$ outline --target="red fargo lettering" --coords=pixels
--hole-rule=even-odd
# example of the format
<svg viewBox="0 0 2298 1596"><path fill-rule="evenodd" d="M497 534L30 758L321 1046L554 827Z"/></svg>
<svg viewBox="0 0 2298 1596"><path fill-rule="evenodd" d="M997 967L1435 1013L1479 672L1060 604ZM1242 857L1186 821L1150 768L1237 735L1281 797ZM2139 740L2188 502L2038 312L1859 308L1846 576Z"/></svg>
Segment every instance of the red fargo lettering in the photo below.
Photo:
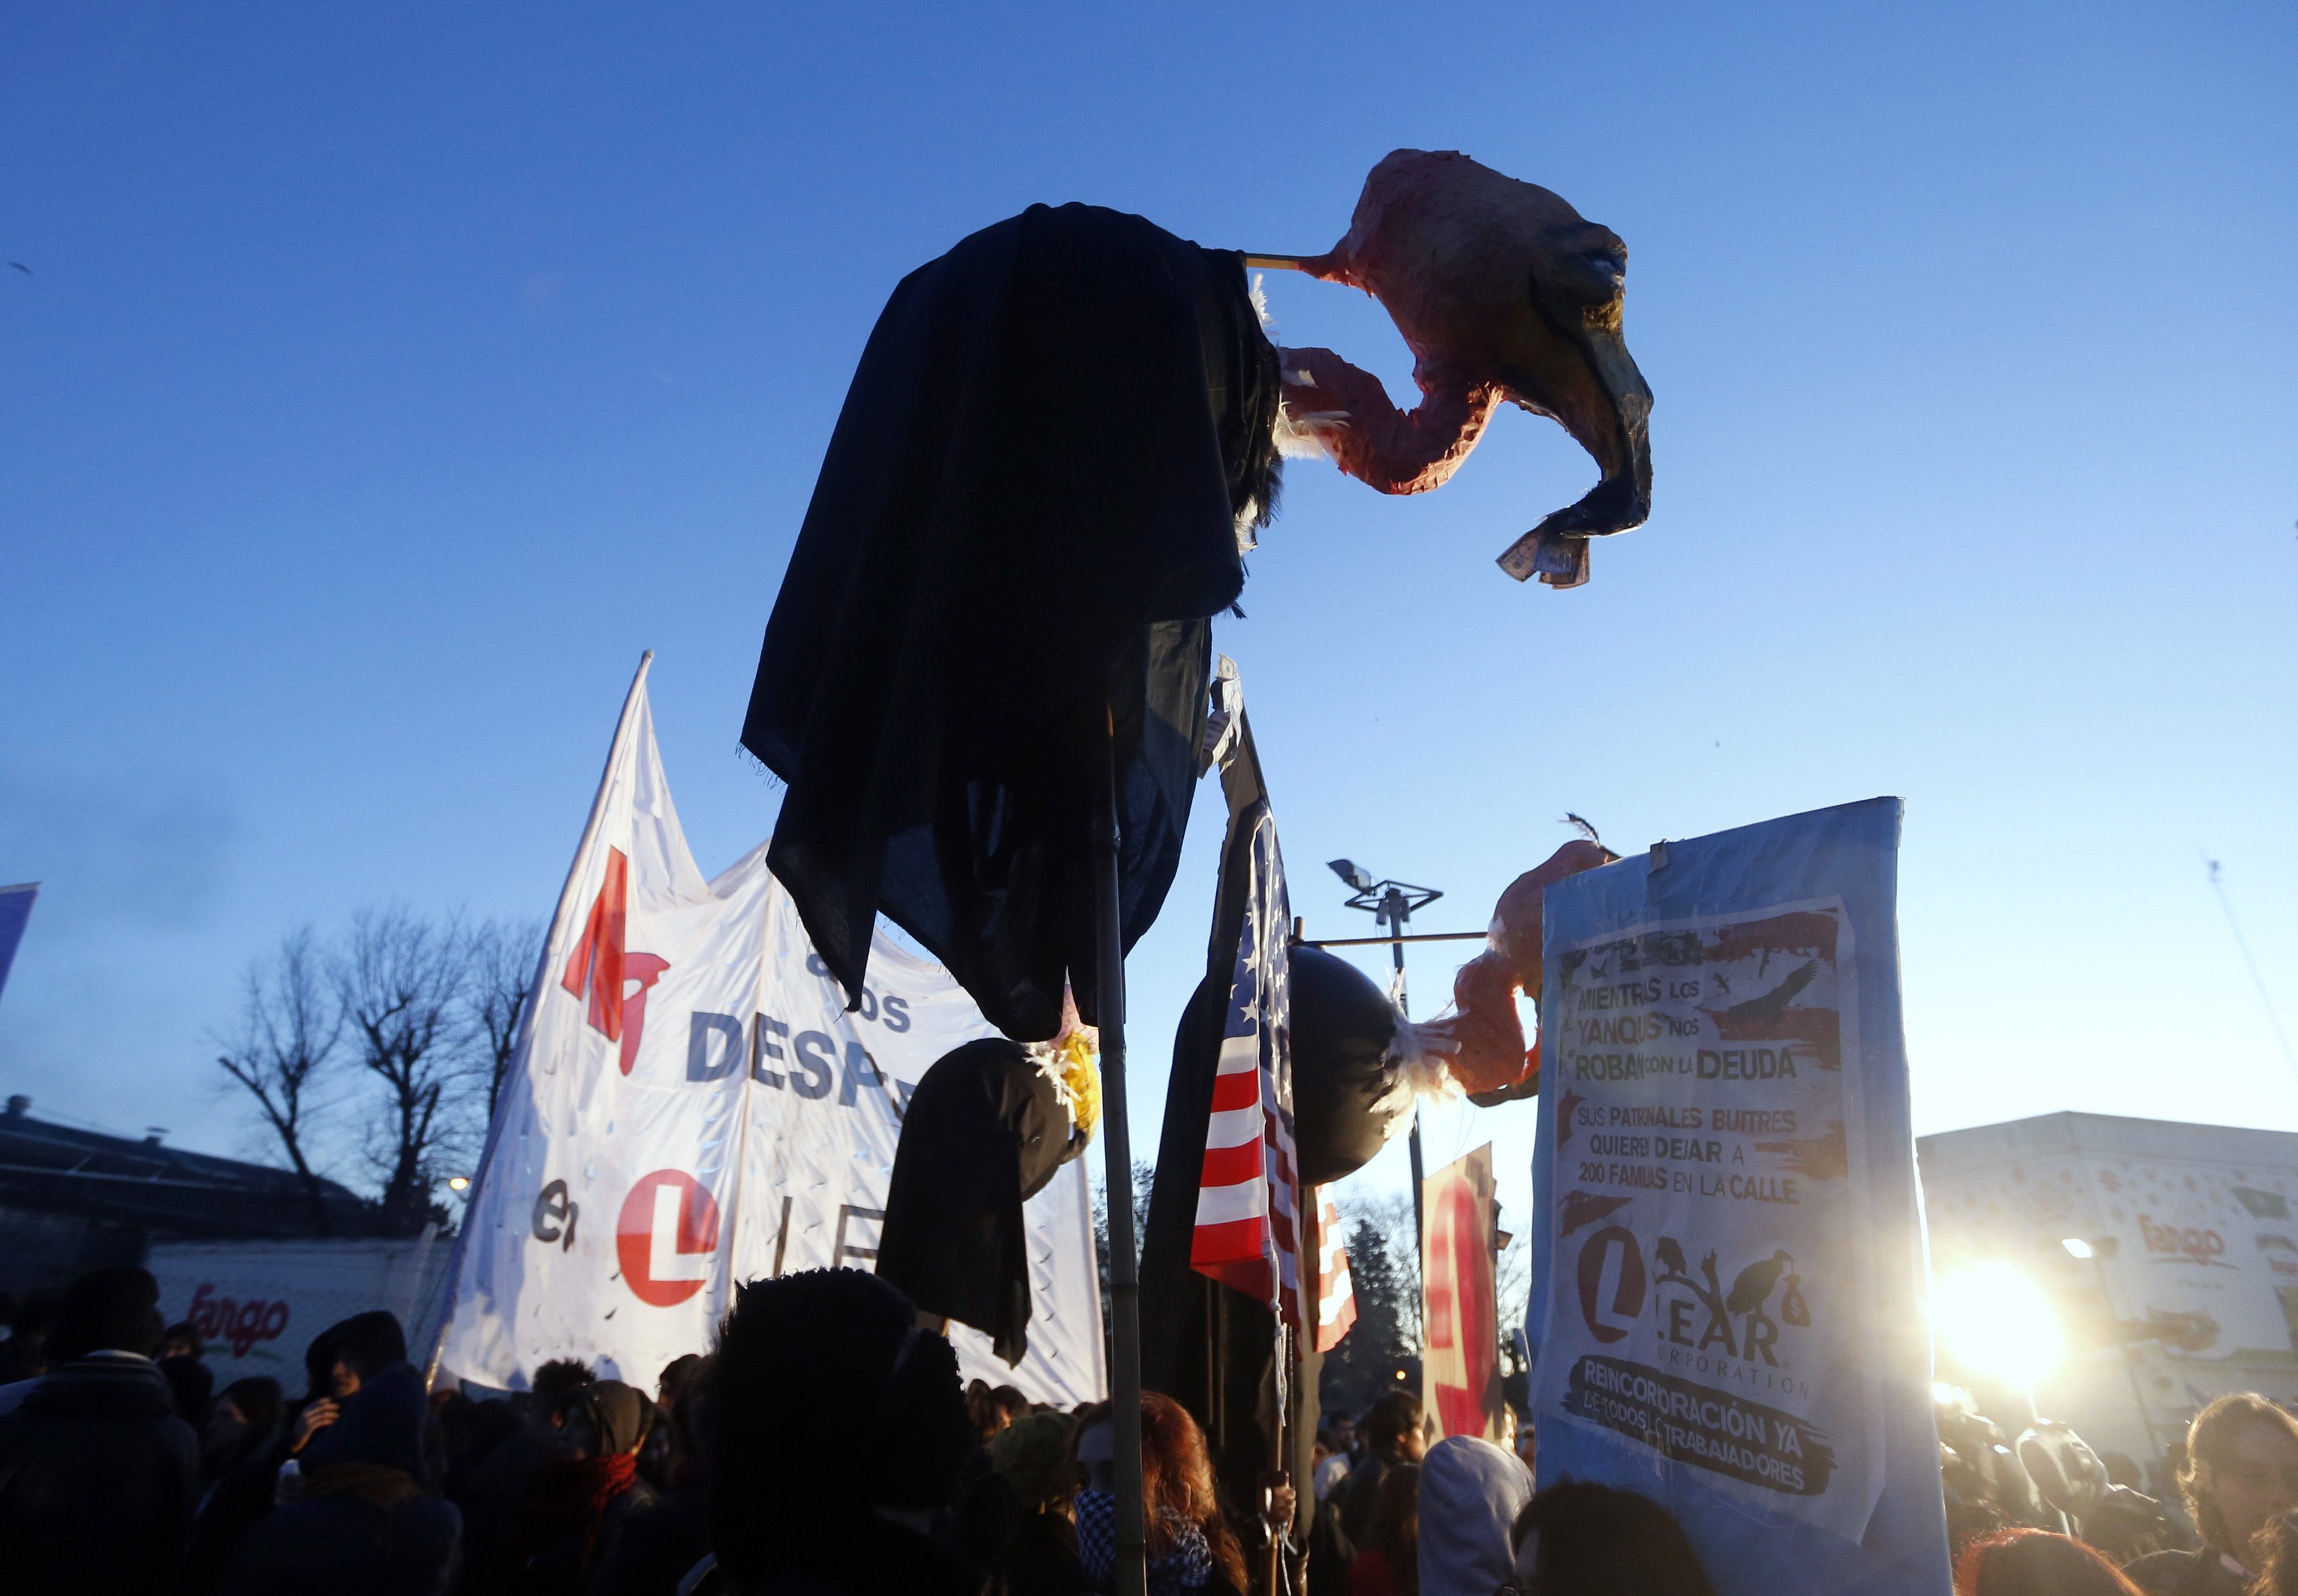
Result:
<svg viewBox="0 0 2298 1596"><path fill-rule="evenodd" d="M2215 1229L2159 1224L2143 1212L2137 1217L2145 1244L2150 1253L2183 1257L2197 1262L2210 1262L2226 1252L2226 1243L2222 1236Z"/></svg>
<svg viewBox="0 0 2298 1596"><path fill-rule="evenodd" d="M229 1344L235 1357L244 1358L257 1343L279 1338L290 1321L290 1309L286 1302L252 1299L244 1302L216 1294L212 1283L203 1283L196 1290L186 1319L204 1338Z"/></svg>

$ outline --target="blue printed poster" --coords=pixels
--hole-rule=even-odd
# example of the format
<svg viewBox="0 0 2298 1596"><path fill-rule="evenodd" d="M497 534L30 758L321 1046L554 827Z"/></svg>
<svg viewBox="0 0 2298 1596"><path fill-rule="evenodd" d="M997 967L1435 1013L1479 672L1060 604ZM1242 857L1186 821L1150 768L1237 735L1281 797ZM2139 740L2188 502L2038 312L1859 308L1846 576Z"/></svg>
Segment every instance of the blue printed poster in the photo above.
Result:
<svg viewBox="0 0 2298 1596"><path fill-rule="evenodd" d="M1947 1564L1929 1385L1920 1220L1898 1000L1895 901L1898 801L1887 798L1674 843L1552 886L1546 896L1542 1104L1534 1174L1541 1203L1530 1317L1540 1482L1595 1478L1657 1496L1682 1519L1719 1592L1946 1592Z"/></svg>

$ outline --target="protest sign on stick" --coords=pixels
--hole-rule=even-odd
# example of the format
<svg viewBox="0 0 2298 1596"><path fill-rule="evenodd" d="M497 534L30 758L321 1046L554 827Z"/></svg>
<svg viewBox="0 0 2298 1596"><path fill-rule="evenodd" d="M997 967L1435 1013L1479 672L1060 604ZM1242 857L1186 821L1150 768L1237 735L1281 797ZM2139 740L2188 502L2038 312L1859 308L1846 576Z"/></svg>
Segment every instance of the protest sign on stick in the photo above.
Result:
<svg viewBox="0 0 2298 1596"><path fill-rule="evenodd" d="M1503 1399L1497 1354L1496 1211L1489 1143L1434 1173L1423 1183L1423 1406L1442 1436L1465 1435L1500 1441Z"/></svg>
<svg viewBox="0 0 2298 1596"><path fill-rule="evenodd" d="M1544 1075L1533 1178L1540 1205L1530 1319L1540 1481L1593 1479L1653 1494L1680 1517L1721 1596L1794 1590L1941 1596L1949 1575L1932 1417L1921 1228L1900 1017L1895 901L1899 802L1885 798L1665 845L1550 887L1546 902L1542 1010L1556 1046Z"/></svg>

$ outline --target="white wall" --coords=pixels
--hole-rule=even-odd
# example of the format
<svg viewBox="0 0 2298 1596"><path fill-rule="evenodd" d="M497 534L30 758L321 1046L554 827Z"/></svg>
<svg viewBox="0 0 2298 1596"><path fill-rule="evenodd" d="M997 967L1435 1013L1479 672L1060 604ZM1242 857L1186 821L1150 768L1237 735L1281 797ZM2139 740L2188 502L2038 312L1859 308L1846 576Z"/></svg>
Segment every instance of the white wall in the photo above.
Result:
<svg viewBox="0 0 2298 1596"><path fill-rule="evenodd" d="M146 1262L161 1287L161 1311L168 1324L190 1319L201 1327L217 1389L242 1377L261 1375L277 1379L291 1400L306 1389L302 1358L309 1343L328 1326L354 1314L380 1308L395 1313L408 1331L411 1356L421 1359L428 1346L424 1329L434 1321L451 1242L426 1235L405 1241L156 1242Z"/></svg>

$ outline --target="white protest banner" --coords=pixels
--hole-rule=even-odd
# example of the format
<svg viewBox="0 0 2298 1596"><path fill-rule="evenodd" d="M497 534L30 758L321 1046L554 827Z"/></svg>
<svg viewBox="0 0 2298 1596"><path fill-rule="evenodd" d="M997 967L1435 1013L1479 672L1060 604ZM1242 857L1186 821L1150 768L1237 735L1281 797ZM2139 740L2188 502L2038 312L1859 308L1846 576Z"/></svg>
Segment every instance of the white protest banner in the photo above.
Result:
<svg viewBox="0 0 2298 1596"><path fill-rule="evenodd" d="M1500 1442L1504 1398L1498 1357L1498 1310L1495 1245L1497 1216L1489 1143L1430 1175L1423 1183L1423 1406L1440 1436L1464 1435Z"/></svg>
<svg viewBox="0 0 2298 1596"><path fill-rule="evenodd" d="M870 1267L908 1091L946 1051L995 1031L944 969L880 935L871 954L871 986L854 1012L816 957L760 846L714 880L704 880L686 845L657 751L642 666L624 712L590 824L559 905L459 1240L438 1368L484 1385L524 1390L541 1362L571 1355L647 1390L674 1357L707 1349L736 1283L811 1268ZM1009 1370L978 1331L951 1327L963 1371L1066 1407L1106 1394L1086 1164L1077 1160L1026 1206L1033 1304L1027 1357Z"/></svg>
<svg viewBox="0 0 2298 1596"><path fill-rule="evenodd" d="M1530 1319L1540 1483L1590 1478L1655 1495L1681 1519L1720 1596L1787 1592L1944 1596L1949 1577L1931 1407L1922 1237L1899 1010L1895 907L1898 801L1876 799L1681 842L1551 885L1546 897L1542 1013L1552 1051L1544 1065L1533 1178L1540 1203Z"/></svg>

